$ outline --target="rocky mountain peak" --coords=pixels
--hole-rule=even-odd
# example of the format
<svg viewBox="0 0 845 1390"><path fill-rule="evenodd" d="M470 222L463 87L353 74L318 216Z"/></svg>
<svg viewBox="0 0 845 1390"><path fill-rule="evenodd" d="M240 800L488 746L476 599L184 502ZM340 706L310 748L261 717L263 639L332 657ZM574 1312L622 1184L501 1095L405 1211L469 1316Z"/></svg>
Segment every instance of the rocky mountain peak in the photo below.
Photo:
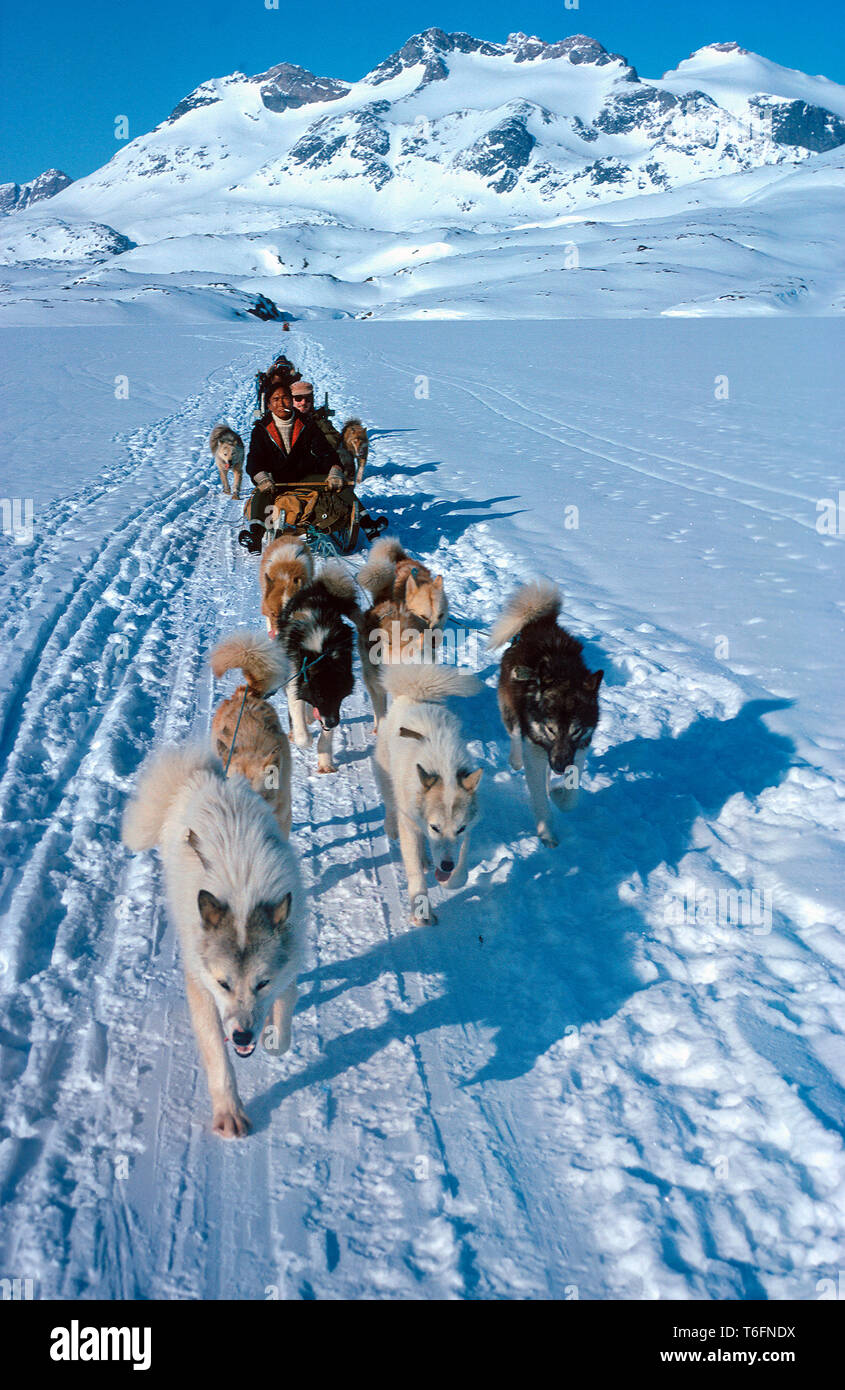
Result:
<svg viewBox="0 0 845 1390"><path fill-rule="evenodd" d="M35 203L54 196L72 183L72 179L61 170L52 168L43 172L34 179L21 185L14 183L7 183L0 185L0 213L4 213L23 210Z"/></svg>
<svg viewBox="0 0 845 1390"><path fill-rule="evenodd" d="M424 71L420 86L426 85L430 82L447 78L449 71L444 55L455 53L478 53L495 56L504 51L501 46L483 41L461 32L449 34L438 28L430 28L409 38L404 45L370 72L364 80L373 85L378 85L394 78L409 68L422 64Z"/></svg>
<svg viewBox="0 0 845 1390"><path fill-rule="evenodd" d="M326 77L321 77L295 64L282 63L249 79L253 83L260 83L263 104L270 110L278 112L288 109L294 109L310 103L337 100L349 91L351 85L344 81Z"/></svg>

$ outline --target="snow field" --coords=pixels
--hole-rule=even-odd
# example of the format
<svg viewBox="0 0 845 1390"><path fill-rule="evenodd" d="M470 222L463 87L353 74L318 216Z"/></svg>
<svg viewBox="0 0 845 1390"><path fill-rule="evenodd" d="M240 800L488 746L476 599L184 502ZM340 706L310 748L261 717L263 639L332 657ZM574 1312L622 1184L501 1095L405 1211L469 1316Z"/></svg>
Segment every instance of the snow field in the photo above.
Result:
<svg viewBox="0 0 845 1390"><path fill-rule="evenodd" d="M837 552L815 531L815 502L835 475L837 426L824 406L836 333L779 325L778 343L722 326L600 326L320 324L271 341L266 329L180 404L114 447L98 435L98 470L82 489L50 504L32 547L5 545L7 609L4 640L0 1025L5 1098L0 1133L0 1259L4 1272L37 1279L40 1297L321 1298L808 1298L841 1264L843 1083L841 947L842 725ZM237 504L219 496L204 438L221 413L246 430L253 372L281 345L343 414L360 411L374 435L363 502L444 578L454 608L469 632L484 631L514 586L541 571L563 584L565 619L608 674L584 792L552 852L538 846L522 775L511 772L495 701L496 657L482 656L483 695L458 703L472 751L486 767L469 883L455 895L433 886L438 927L409 929L402 861L386 839L370 761L370 707L360 684L343 712L337 777L316 777L314 753L294 752L294 837L310 895L309 951L289 1055L236 1064L255 1133L241 1145L215 1140L155 856L128 857L119 844L119 819L141 758L162 741L206 734L216 698L205 659L220 634L260 623L256 570L235 547ZM743 925L709 909L720 892L752 893L771 917ZM717 415L711 384L720 367L731 379L733 408ZM561 526L563 506L579 507L579 528ZM714 655L718 635L728 635L730 657Z"/></svg>

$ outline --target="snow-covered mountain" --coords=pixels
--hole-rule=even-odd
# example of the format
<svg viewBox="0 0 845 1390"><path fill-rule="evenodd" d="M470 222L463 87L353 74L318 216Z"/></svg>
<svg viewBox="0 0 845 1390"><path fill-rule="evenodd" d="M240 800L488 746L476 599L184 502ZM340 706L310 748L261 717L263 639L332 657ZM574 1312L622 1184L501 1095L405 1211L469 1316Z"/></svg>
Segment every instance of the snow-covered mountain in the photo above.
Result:
<svg viewBox="0 0 845 1390"><path fill-rule="evenodd" d="M185 97L158 127L123 146L106 165L34 209L5 220L1 264L80 260L84 284L117 289L147 278L259 290L285 307L335 313L370 313L408 297L396 277L453 254L484 249L474 238L513 234L527 222L560 225L560 218L600 219L622 204L638 222L667 210L665 195L680 195L679 209L689 205L688 192L717 179L728 206L735 202L729 183L760 171L772 183L845 145L845 87L771 63L731 43L709 45L659 79L642 78L626 59L581 34L553 43L519 33L499 44L429 28L354 83L338 81L284 62L252 77L237 73L207 81ZM842 186L828 162L825 188ZM691 202L711 201L706 191Z"/></svg>
<svg viewBox="0 0 845 1390"><path fill-rule="evenodd" d="M11 182L0 184L0 213L20 211L35 203L54 196L72 183L72 179L61 170L51 168L45 171L34 179L21 185Z"/></svg>

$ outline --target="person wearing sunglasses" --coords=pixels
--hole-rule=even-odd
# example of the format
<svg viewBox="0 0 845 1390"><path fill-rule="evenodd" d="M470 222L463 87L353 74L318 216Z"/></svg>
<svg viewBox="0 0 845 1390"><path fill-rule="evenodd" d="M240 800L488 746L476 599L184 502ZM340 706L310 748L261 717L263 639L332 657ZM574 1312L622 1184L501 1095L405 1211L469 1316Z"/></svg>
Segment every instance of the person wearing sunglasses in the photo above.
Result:
<svg viewBox="0 0 845 1390"><path fill-rule="evenodd" d="M250 526L239 533L238 542L251 553L260 554L268 515L277 492L307 479L323 482L331 490L341 490L346 482L337 455L311 415L294 410L290 384L282 378L274 378L266 384L264 393L265 413L253 426L246 465L246 469L255 486L248 512Z"/></svg>

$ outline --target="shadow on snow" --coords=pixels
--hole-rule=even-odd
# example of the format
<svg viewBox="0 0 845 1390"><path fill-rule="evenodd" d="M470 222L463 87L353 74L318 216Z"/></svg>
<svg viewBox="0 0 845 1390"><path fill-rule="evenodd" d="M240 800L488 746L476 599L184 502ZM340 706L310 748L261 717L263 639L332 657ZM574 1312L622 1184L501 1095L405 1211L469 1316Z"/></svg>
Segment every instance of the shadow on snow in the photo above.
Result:
<svg viewBox="0 0 845 1390"><path fill-rule="evenodd" d="M675 869L691 846L693 828L699 817L715 818L730 797L739 793L752 800L784 779L795 750L789 739L768 729L762 716L790 704L783 700L749 701L733 719L698 718L679 736L638 737L616 746L592 762L592 771L614 777L611 785L583 796L572 815L563 816L559 849L541 849L535 837L522 774L487 772L483 809L491 826L512 825L516 837L509 847L479 826L473 847L476 864L482 857L486 866L458 896L442 895L439 925L408 930L357 956L306 972L300 983L313 986L299 1006L307 1009L391 973L398 977L401 1006L377 1027L362 1027L327 1041L323 1057L304 1070L275 1084L251 1102L250 1111L260 1129L283 1099L309 1085L328 1083L348 1069L364 1064L394 1040L414 1039L429 1031L480 1027L473 1075L452 1075L457 1084L519 1078L562 1037L612 1017L643 984L632 968L633 941L652 931L635 906L620 900L619 886L636 872L644 879L661 864ZM404 977L418 975L440 990L437 996L413 1007ZM446 1064L457 1057L443 1036ZM396 849L375 862L399 861Z"/></svg>

